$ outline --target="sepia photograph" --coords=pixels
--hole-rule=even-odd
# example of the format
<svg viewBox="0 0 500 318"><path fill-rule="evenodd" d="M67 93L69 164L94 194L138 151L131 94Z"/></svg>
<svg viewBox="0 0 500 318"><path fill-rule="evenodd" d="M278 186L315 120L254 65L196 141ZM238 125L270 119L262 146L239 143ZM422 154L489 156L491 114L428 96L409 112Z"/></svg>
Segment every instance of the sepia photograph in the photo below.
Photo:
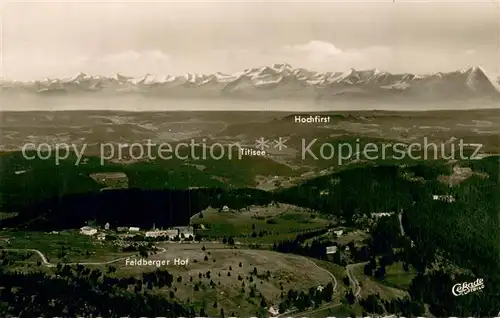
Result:
<svg viewBox="0 0 500 318"><path fill-rule="evenodd" d="M299 0L172 0L166 1L71 0L0 0L0 317L256 317L263 318L384 317L500 317L500 1L416 0L313 1Z"/></svg>

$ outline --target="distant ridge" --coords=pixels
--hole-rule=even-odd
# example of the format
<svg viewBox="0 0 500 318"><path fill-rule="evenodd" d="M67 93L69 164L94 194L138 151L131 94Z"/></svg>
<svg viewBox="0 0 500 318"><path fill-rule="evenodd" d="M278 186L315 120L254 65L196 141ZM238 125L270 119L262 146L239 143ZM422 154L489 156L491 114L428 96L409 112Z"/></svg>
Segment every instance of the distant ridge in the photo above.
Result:
<svg viewBox="0 0 500 318"><path fill-rule="evenodd" d="M440 100L476 98L480 97L499 98L500 94L498 86L500 79L491 80L480 66L476 66L452 72L421 75L409 73L395 74L381 71L377 69L365 70L351 69L345 72L317 72L301 68L293 68L290 64L282 63L253 68L231 74L216 73L212 74L200 74L190 73L183 76L157 76L149 74L139 77L130 77L120 74L112 76L96 76L80 73L72 77L23 82L15 81L5 81L0 86L0 90L3 94L12 93L32 93L42 95L58 95L92 93L111 95L124 94L139 94L150 96L169 98L222 98L255 100L272 99L299 99L330 100L357 98L381 99L388 98L401 98L413 100Z"/></svg>

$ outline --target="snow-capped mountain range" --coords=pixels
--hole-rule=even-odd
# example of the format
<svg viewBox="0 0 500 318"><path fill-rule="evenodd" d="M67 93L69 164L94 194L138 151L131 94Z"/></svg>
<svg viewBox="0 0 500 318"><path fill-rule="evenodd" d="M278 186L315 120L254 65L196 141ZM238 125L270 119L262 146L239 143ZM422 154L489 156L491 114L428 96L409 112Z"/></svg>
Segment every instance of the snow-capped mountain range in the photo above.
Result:
<svg viewBox="0 0 500 318"><path fill-rule="evenodd" d="M346 72L316 72L301 68L295 68L285 63L249 69L233 74L216 73L207 75L190 73L183 76L154 76L149 74L139 77L129 77L119 74L112 76L93 76L81 73L69 78L53 79L25 82L2 82L0 88L3 94L25 92L43 95L52 95L92 93L113 94L141 94L160 97L224 98L264 99L312 98L317 100L347 98L370 98L401 97L415 99L459 99L479 97L500 98L499 83L489 78L481 67L477 66L452 72L418 75L409 73L401 74L393 74L375 69L369 70L358 70L352 69Z"/></svg>

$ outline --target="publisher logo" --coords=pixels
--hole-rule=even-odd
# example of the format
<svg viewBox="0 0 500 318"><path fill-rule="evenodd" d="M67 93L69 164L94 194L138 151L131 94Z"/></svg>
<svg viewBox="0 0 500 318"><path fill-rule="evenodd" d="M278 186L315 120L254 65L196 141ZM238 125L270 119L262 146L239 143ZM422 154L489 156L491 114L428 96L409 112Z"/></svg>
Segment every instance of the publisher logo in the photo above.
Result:
<svg viewBox="0 0 500 318"><path fill-rule="evenodd" d="M479 277L476 281L467 283L467 282L455 284L452 288L452 292L454 296L461 296L483 289L484 287L483 279Z"/></svg>

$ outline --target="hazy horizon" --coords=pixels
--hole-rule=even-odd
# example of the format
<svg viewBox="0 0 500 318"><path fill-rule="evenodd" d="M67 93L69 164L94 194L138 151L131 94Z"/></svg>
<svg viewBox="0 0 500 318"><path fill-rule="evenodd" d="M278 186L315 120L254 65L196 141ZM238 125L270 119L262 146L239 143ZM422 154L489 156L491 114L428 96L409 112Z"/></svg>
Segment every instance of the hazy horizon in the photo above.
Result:
<svg viewBox="0 0 500 318"><path fill-rule="evenodd" d="M222 99L198 99L194 98L188 99L161 98L147 97L134 95L97 97L98 96L63 96L51 97L45 96L21 95L10 97L0 94L0 101L2 105L0 112L17 111L85 111L98 110L141 112L162 111L253 111L286 112L356 111L382 110L393 111L419 111L485 109L498 109L498 103L482 99L463 101L432 102L402 101L394 101L388 102L372 100L330 101L315 102L311 100L268 100L254 101Z"/></svg>

